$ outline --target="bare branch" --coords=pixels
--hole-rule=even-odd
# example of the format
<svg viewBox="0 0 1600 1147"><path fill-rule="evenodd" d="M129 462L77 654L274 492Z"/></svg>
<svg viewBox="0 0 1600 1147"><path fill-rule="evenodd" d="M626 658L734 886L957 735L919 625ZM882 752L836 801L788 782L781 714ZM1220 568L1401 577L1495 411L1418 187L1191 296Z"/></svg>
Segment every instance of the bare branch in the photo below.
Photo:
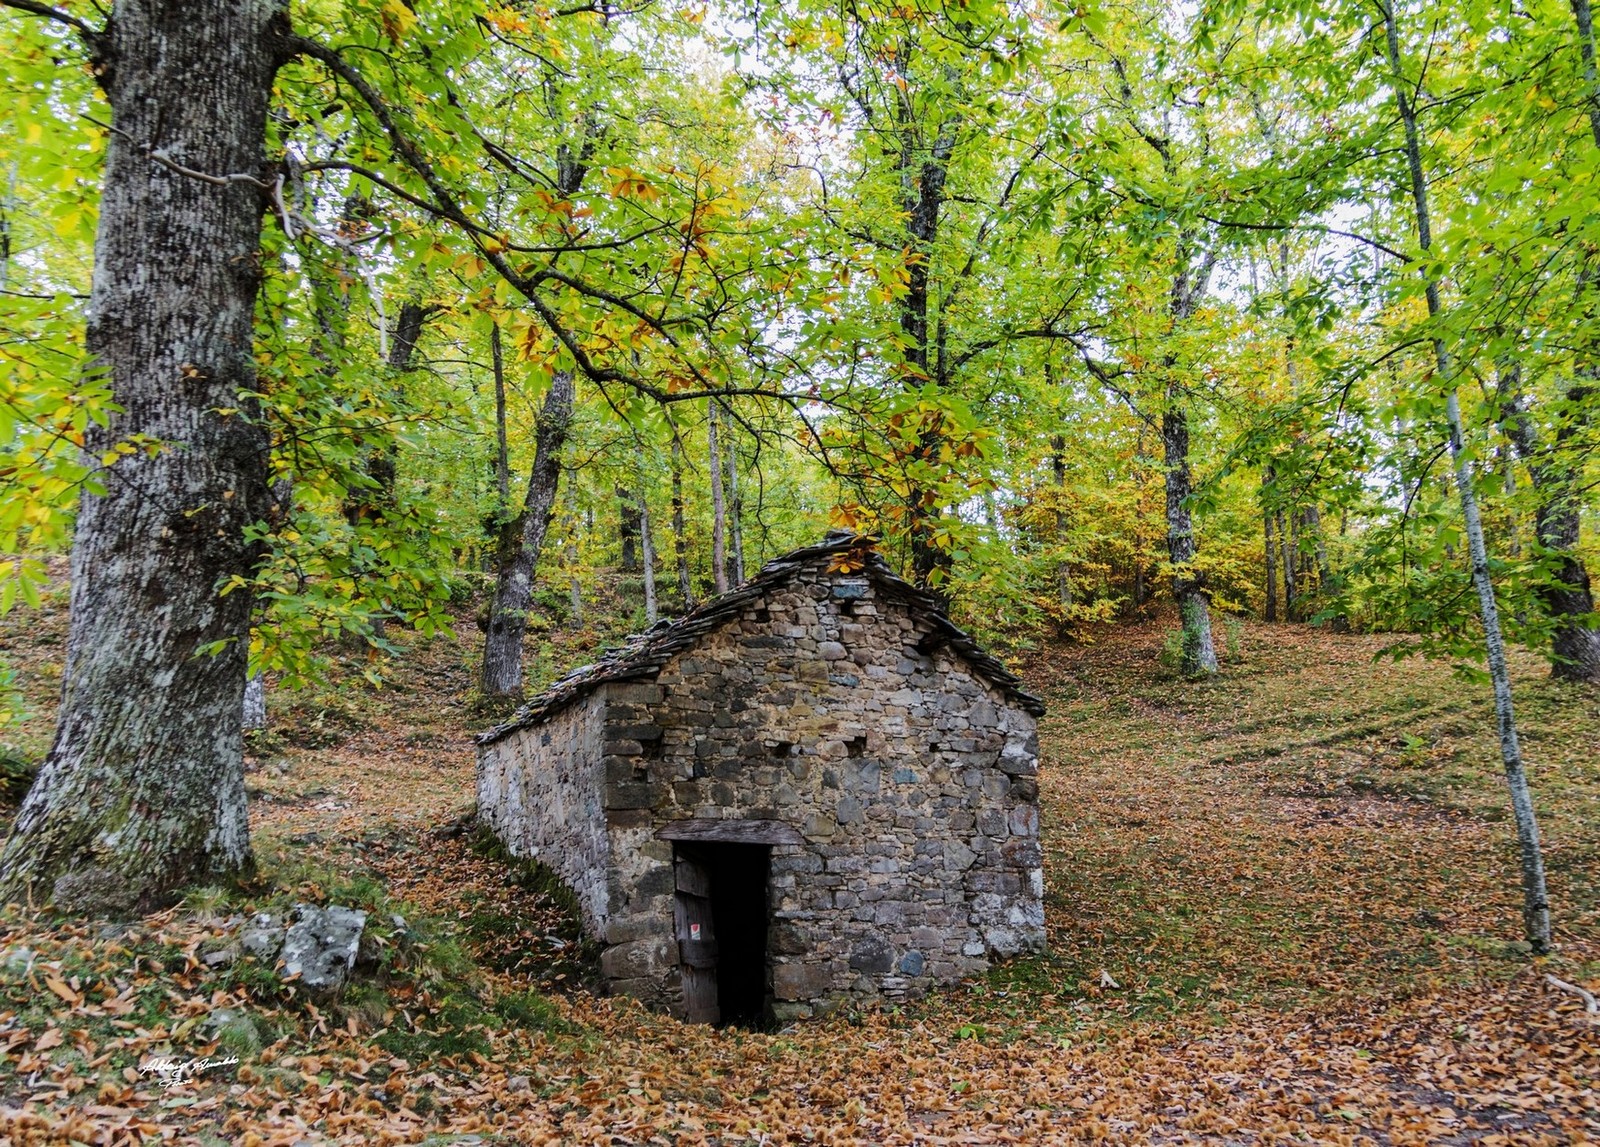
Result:
<svg viewBox="0 0 1600 1147"><path fill-rule="evenodd" d="M1198 218L1217 226L1232 229L1277 232L1306 232L1343 237L1366 245L1397 259L1409 262L1413 257L1370 238L1351 232L1318 224L1307 223L1289 224L1252 223L1215 218L1201 214Z"/></svg>

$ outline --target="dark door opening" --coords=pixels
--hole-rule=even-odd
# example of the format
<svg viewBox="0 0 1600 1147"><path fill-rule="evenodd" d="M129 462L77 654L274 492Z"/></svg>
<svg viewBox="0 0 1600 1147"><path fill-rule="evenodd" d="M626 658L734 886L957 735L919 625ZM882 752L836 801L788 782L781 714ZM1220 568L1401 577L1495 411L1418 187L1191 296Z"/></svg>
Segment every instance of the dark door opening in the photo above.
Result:
<svg viewBox="0 0 1600 1147"><path fill-rule="evenodd" d="M758 1026L768 1010L769 978L767 959L769 845L715 842L675 842L676 924L687 1020L720 1025Z"/></svg>

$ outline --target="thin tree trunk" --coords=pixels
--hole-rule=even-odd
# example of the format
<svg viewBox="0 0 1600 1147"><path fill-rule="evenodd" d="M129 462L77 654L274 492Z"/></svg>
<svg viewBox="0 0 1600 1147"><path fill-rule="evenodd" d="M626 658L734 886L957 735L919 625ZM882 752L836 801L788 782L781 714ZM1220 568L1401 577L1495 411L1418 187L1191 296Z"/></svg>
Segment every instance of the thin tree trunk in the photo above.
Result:
<svg viewBox="0 0 1600 1147"><path fill-rule="evenodd" d="M1277 575L1273 521L1273 513L1268 510L1263 512L1264 546L1266 581L1265 591L1265 620L1270 623L1278 621L1277 604ZM1263 494L1271 479L1264 474L1263 481Z"/></svg>
<svg viewBox="0 0 1600 1147"><path fill-rule="evenodd" d="M575 628L581 626L584 612L581 580L578 572L580 555L577 540L577 534L580 518L577 512L576 486L570 481L568 487L569 521L564 559L568 571L569 587L569 623Z"/></svg>
<svg viewBox="0 0 1600 1147"><path fill-rule="evenodd" d="M495 515L497 527L510 512L510 473L507 422L507 404L501 331L498 322L491 326L491 354L496 406L496 445L495 468L496 488L498 497Z"/></svg>
<svg viewBox="0 0 1600 1147"><path fill-rule="evenodd" d="M1314 503L1306 507L1304 513L1304 523L1313 540L1313 556L1315 561L1316 593L1325 593L1331 581L1326 542L1323 532L1320 511Z"/></svg>
<svg viewBox="0 0 1600 1147"><path fill-rule="evenodd" d="M364 469L370 484L347 499L345 514L353 527L364 521L381 526L393 511L396 501L399 458L397 444L391 435L379 444L365 458ZM426 320L433 310L413 300L403 304L389 337L385 364L393 381L414 368L414 352ZM369 564L358 560L350 572L353 585L352 595L356 600L383 595L381 562ZM383 638L387 618L380 608L371 618L371 637ZM369 593L366 586L377 575L377 593Z"/></svg>
<svg viewBox="0 0 1600 1147"><path fill-rule="evenodd" d="M1289 541L1295 565L1296 593L1300 607L1297 620L1304 620L1305 612L1304 598L1313 591L1302 547L1300 532L1304 513L1303 509L1298 511L1292 511L1286 516L1289 529Z"/></svg>
<svg viewBox="0 0 1600 1147"><path fill-rule="evenodd" d="M1182 672L1191 675L1217 672L1218 666L1213 644L1207 595L1192 564L1196 555L1192 518L1188 502L1191 493L1188 460L1189 437L1186 412L1174 403L1162 415L1162 430L1166 476L1166 508L1169 559L1174 569L1173 591L1182 622Z"/></svg>
<svg viewBox="0 0 1600 1147"><path fill-rule="evenodd" d="M1066 494L1065 440L1063 436L1056 435L1051 438L1052 466L1058 502L1055 511L1055 538L1057 546L1064 550L1067 543L1068 520L1064 505ZM1073 604L1073 593L1069 558L1063 552L1057 562L1057 578L1058 600L1063 610L1069 610Z"/></svg>
<svg viewBox="0 0 1600 1147"><path fill-rule="evenodd" d="M647 500L642 491L636 497L643 578L644 599L647 623L654 625L658 618L658 611L655 576L655 554Z"/></svg>
<svg viewBox="0 0 1600 1147"><path fill-rule="evenodd" d="M263 730L268 726L265 677L260 671L247 676L242 705L242 729L247 732Z"/></svg>
<svg viewBox="0 0 1600 1147"><path fill-rule="evenodd" d="M1525 935L1536 954L1549 951L1551 936L1550 911L1538 828L1519 745L1508 666L1480 516L1464 444L1464 430L1451 356L1441 337L1433 340L1438 377L1445 386L1449 441L1477 592L1497 715L1503 763L1515 817L1520 850ZM1431 251L1431 224L1417 122L1401 64L1399 39L1392 0L1382 0L1390 78L1403 125L1419 247L1425 252ZM1425 291L1430 318L1437 319L1442 309L1437 281L1429 277Z"/></svg>
<svg viewBox="0 0 1600 1147"><path fill-rule="evenodd" d="M487 698L519 697L523 686L523 648L535 571L557 498L563 446L571 423L575 395L572 372L558 371L554 376L538 417L536 451L521 515L502 529L497 566L497 582L490 610L483 663L482 690Z"/></svg>
<svg viewBox="0 0 1600 1147"><path fill-rule="evenodd" d="M708 405L708 419L707 426L713 518L713 575L716 592L720 594L729 589L727 576L725 530L726 512L718 436L718 423L717 404L713 399Z"/></svg>
<svg viewBox="0 0 1600 1147"><path fill-rule="evenodd" d="M1296 573L1296 555L1284 513L1280 510L1276 516L1277 532L1282 554L1282 571L1284 587L1284 612L1285 620L1292 621L1298 620L1298 596L1299 588Z"/></svg>
<svg viewBox="0 0 1600 1147"><path fill-rule="evenodd" d="M104 476L104 493L83 490L71 562L70 626L55 739L0 857L0 890L6 898L52 901L67 912L124 912L165 902L184 883L230 878L251 868L243 773L241 722L251 601L244 590L219 597L216 587L234 576L249 578L260 551L245 529L268 514L267 442L257 402L253 344L261 229L268 198L261 183L238 179L216 186L151 161L154 147L195 171L267 179L264 139L269 99L287 28L286 9L274 0L240 2L116 3L113 19L87 44L111 109L85 346L121 408L108 427L88 427L85 459L96 461L115 443L140 434L169 448L123 458Z"/></svg>
<svg viewBox="0 0 1600 1147"><path fill-rule="evenodd" d="M679 589L685 612L694 609L694 597L692 580L688 557L683 490L682 460L683 454L681 441L674 426L671 447L671 475L672 505L671 526Z"/></svg>
<svg viewBox="0 0 1600 1147"><path fill-rule="evenodd" d="M636 572L640 567L638 545L640 530L639 514L635 495L625 488L619 487L616 491L619 504L619 532L621 547L621 571L626 572Z"/></svg>
<svg viewBox="0 0 1600 1147"><path fill-rule="evenodd" d="M741 585L745 579L744 557L742 539L742 499L738 477L738 465L737 442L732 419L729 415L726 425L727 490L729 522L730 564L729 582L733 585Z"/></svg>
<svg viewBox="0 0 1600 1147"><path fill-rule="evenodd" d="M1585 95L1585 102L1592 135L1596 147L1600 149L1600 76L1597 76L1595 39L1590 0L1570 0L1579 34L1580 53L1584 66L1584 75L1588 90Z"/></svg>
<svg viewBox="0 0 1600 1147"><path fill-rule="evenodd" d="M1508 554L1514 559L1520 558L1522 550L1520 525L1516 505L1516 497L1518 486L1515 471L1516 450L1498 445L1495 449L1495 456L1502 473L1502 491L1510 508L1508 515L1506 545Z"/></svg>

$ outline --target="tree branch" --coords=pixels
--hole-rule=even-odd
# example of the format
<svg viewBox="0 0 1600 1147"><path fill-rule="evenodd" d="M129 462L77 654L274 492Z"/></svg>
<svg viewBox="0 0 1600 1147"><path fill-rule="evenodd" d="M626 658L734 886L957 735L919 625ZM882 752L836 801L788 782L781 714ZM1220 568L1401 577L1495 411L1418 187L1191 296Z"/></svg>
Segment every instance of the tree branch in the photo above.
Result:
<svg viewBox="0 0 1600 1147"><path fill-rule="evenodd" d="M1410 262L1413 257L1370 238L1351 232L1318 224L1282 224L1252 223L1220 219L1203 214L1198 217L1206 222L1223 228L1276 232L1293 232L1304 231L1347 238L1366 245L1400 260Z"/></svg>
<svg viewBox="0 0 1600 1147"><path fill-rule="evenodd" d="M24 13L63 24L77 31L84 39L87 45L93 50L102 33L72 14L35 0L0 0L0 6L8 7Z"/></svg>

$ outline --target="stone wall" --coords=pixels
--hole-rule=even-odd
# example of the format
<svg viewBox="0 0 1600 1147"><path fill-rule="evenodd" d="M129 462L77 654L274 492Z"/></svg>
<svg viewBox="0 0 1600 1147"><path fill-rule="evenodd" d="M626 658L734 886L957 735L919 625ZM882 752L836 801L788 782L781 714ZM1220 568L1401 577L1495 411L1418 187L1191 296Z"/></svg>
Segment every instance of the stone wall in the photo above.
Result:
<svg viewBox="0 0 1600 1147"><path fill-rule="evenodd" d="M605 705L604 697L596 693L551 717L548 721L480 748L477 778L478 816L514 856L540 860L556 872L576 893L587 930L602 937L608 913L610 854L602 803L603 781L600 764Z"/></svg>
<svg viewBox="0 0 1600 1147"><path fill-rule="evenodd" d="M919 648L933 627L882 592L872 578L829 575L820 563L746 607L741 615L667 663L653 682L604 685L603 803L612 841L603 968L616 989L673 1009L680 1008L673 931L672 847L654 836L667 821L684 818L777 819L798 828L807 843L772 848L771 980L780 1019L804 1015L852 997L909 995L986 970L990 958L1043 947L1042 874L1038 837L1036 720L971 671L962 657L944 648ZM512 740L541 737L548 727L521 731Z"/></svg>

